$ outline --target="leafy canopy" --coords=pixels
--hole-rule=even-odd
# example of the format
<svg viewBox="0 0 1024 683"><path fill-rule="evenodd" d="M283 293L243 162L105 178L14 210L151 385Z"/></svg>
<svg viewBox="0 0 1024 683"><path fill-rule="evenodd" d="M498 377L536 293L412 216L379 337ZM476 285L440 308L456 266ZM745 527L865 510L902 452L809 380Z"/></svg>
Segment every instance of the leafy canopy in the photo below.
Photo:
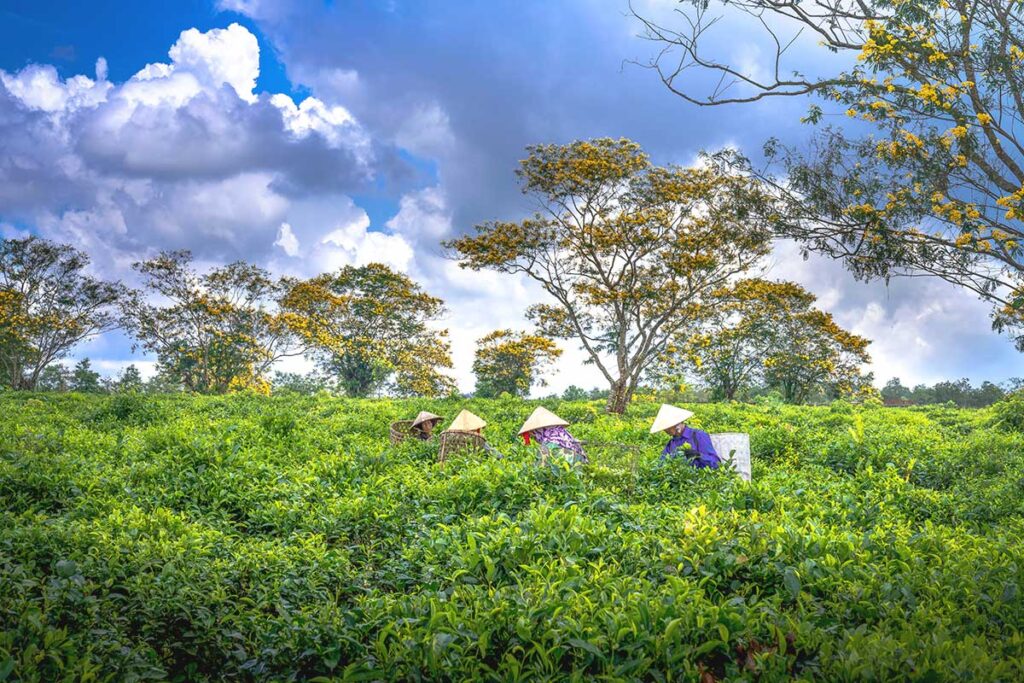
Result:
<svg viewBox="0 0 1024 683"><path fill-rule="evenodd" d="M505 393L517 396L526 396L534 385L545 386L545 382L541 374L547 366L553 363L563 353L554 341L542 336L504 329L492 332L478 341L473 366L473 370L477 378L476 395L485 398L493 398Z"/></svg>
<svg viewBox="0 0 1024 683"><path fill-rule="evenodd" d="M71 390L76 392L85 393L101 393L104 389L101 379L100 374L92 369L91 362L88 358L84 358L77 363L72 371L71 378Z"/></svg>
<svg viewBox="0 0 1024 683"><path fill-rule="evenodd" d="M292 283L283 302L287 324L313 351L323 372L336 379L346 395L360 397L386 390L402 395L442 395L454 390L454 382L440 370L452 367L447 331L429 326L446 312L443 301L428 294L414 281L382 264L374 263L361 267L347 266L335 273L324 274L304 282Z"/></svg>
<svg viewBox="0 0 1024 683"><path fill-rule="evenodd" d="M70 246L55 243L36 237L0 240L0 371L4 382L15 388L34 389L43 371L55 361L64 357L78 343L94 335L117 327L119 323L114 306L126 289L120 284L101 281L87 274L89 259L84 253Z"/></svg>
<svg viewBox="0 0 1024 683"><path fill-rule="evenodd" d="M273 363L284 357L302 353L277 306L285 291L285 281L272 279L265 270L240 261L198 275L191 267L191 255L188 251L164 252L152 259L134 264L134 268L142 274L146 293L156 296L163 304L152 303L141 291L127 298L123 305L127 327L143 348L156 354L161 374L192 391L216 393L247 389L265 393L270 389L265 377Z"/></svg>
<svg viewBox="0 0 1024 683"><path fill-rule="evenodd" d="M690 314L707 294L754 266L769 250L769 232L753 208L763 200L757 183L748 176L727 172L727 155L705 156L697 167L654 166L635 142L605 138L568 144L531 146L517 173L524 192L535 201L538 211L531 217L518 222L494 221L476 226L476 233L447 242L463 267L526 275L540 283L552 300L528 311L543 336L576 340L612 387L608 407L612 412L623 412L646 366L663 352L670 339L690 323Z"/></svg>
<svg viewBox="0 0 1024 683"><path fill-rule="evenodd" d="M695 330L685 330L678 346L670 346L662 364L665 372L676 374L682 370L688 370L698 377L711 391L712 398L732 400L745 391L764 384L765 359L784 341L779 338L785 331L785 319L805 311L815 300L814 296L795 283L770 281L757 278L744 279L716 290Z"/></svg>
<svg viewBox="0 0 1024 683"><path fill-rule="evenodd" d="M816 297L796 283L747 278L715 290L694 329L684 331L678 342L669 346L655 371L669 377L691 372L709 389L712 398L731 400L763 388L777 391L784 400L801 404L820 393L834 397L857 395L865 386L866 378L861 376L861 366L870 360L866 348L870 342L839 327L829 315L813 307Z"/></svg>
<svg viewBox="0 0 1024 683"><path fill-rule="evenodd" d="M689 101L705 105L752 101L770 97L812 94L860 122L857 127L818 130L806 149L784 149L772 140L765 151L786 170L786 179L774 183L783 205L776 210L782 233L800 239L807 247L844 260L856 275L867 278L913 275L933 275L973 291L993 304L993 327L1010 333L1024 351L1024 142L1021 137L1024 108L1024 3L1001 0L839 0L835 2L732 0L710 3L699 0L679 4L683 20L673 26L642 16L647 38L659 44L658 57L651 62L669 88ZM757 23L777 49L774 72L755 77L715 55L723 25L710 13L713 5L725 9L729 22L746 17ZM849 67L812 78L787 68L787 53L801 30L825 49L846 57ZM701 92L702 78L680 78L695 69L712 72L716 86ZM805 121L818 124L825 111L815 104ZM852 134L866 125L874 130L868 135Z"/></svg>
<svg viewBox="0 0 1024 683"><path fill-rule="evenodd" d="M779 390L785 400L795 403L804 403L815 390L823 389L836 396L872 393L871 375L862 376L860 368L871 360L867 350L870 340L842 329L827 312L808 307L782 319L777 339L780 343L773 348L764 360L765 374L768 386Z"/></svg>

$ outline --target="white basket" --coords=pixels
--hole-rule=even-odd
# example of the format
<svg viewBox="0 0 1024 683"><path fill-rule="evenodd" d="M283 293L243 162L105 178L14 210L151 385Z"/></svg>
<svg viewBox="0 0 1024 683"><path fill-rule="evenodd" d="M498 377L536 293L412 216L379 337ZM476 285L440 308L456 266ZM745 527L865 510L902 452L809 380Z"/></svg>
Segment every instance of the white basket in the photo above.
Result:
<svg viewBox="0 0 1024 683"><path fill-rule="evenodd" d="M720 433L710 435L712 443L720 458L724 461L731 461L737 471L744 480L751 481L750 439L747 433Z"/></svg>

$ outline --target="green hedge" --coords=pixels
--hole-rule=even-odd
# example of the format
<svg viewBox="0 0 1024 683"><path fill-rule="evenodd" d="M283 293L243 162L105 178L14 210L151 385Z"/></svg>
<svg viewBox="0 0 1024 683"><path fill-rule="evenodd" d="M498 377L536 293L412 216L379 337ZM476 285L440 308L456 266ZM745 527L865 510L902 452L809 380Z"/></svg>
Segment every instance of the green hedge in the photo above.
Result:
<svg viewBox="0 0 1024 683"><path fill-rule="evenodd" d="M579 438L644 445L643 452L596 449L587 468L537 467L535 455L514 438L534 404L502 399L464 402L488 421L487 436L505 458L457 457L440 467L432 443L387 444L387 424L426 409L452 418L463 405L452 401L364 401L317 397L245 397L0 395L0 680L549 680L597 678L611 680L1024 680L1024 435L1014 429L1016 404L984 410L859 408L840 403L825 407L699 405L692 423L710 431L747 431L752 437L753 481L656 460L665 437L646 432L657 405L640 403L624 418L603 415L600 403L544 401L573 422Z"/></svg>

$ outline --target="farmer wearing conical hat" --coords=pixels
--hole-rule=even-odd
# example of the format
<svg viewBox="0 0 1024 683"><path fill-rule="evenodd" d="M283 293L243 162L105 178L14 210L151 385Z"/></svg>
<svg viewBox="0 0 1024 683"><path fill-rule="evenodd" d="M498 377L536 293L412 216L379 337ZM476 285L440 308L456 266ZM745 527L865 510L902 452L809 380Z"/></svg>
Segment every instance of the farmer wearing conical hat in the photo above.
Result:
<svg viewBox="0 0 1024 683"><path fill-rule="evenodd" d="M431 438L433 431L436 426L443 418L427 411L421 411L416 417L410 428L413 435L422 440L427 440Z"/></svg>
<svg viewBox="0 0 1024 683"><path fill-rule="evenodd" d="M447 432L465 433L478 435L482 436L482 429L488 424L483 419L467 410L463 409L456 417L446 431ZM488 443L484 440L480 447L487 453L499 459L503 458L502 454L495 449Z"/></svg>
<svg viewBox="0 0 1024 683"><path fill-rule="evenodd" d="M487 423L481 418L467 410L463 409L456 417L449 427L447 431L480 434Z"/></svg>
<svg viewBox="0 0 1024 683"><path fill-rule="evenodd" d="M531 441L536 441L539 446L551 453L556 452L561 454L571 462L585 464L589 462L580 442L570 435L566 428L569 423L563 420L549 410L541 406L536 409L525 422L519 433L526 445L530 445Z"/></svg>
<svg viewBox="0 0 1024 683"><path fill-rule="evenodd" d="M722 463L707 432L689 427L684 423L694 414L687 410L663 403L650 429L651 434L663 431L672 437L662 452L661 459L683 456L688 458L692 466L699 468L717 468Z"/></svg>

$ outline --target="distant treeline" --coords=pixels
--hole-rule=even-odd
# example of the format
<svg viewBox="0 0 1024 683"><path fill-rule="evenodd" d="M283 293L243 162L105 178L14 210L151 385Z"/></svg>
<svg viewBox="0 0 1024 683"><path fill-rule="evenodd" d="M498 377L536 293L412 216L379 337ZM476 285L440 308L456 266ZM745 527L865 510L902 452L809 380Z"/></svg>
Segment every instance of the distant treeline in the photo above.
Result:
<svg viewBox="0 0 1024 683"><path fill-rule="evenodd" d="M89 358L84 358L71 368L58 364L47 367L40 376L37 389L43 391L94 393L174 393L186 390L182 384L166 374L158 374L145 381L136 365L128 365L117 377L103 377L93 369ZM911 388L904 386L899 378L891 378L880 392L881 399L888 405L929 405L950 403L963 408L981 408L994 404L1010 394L1024 390L1024 378L1012 378L998 384L986 380L976 387L966 378L938 382L932 385L919 384ZM344 389L332 378L315 371L307 374L278 371L274 373L271 383L273 393L288 393L310 395L322 392L344 394ZM673 388L641 388L639 393L653 395L664 399L691 402L708 402L719 400L709 389L680 386ZM597 388L587 389L571 384L563 392L550 394L547 398L556 398L567 401L606 400L610 390ZM785 402L781 394L767 386L743 396L744 400L755 402L772 401ZM822 394L813 397L810 403L827 403L840 397Z"/></svg>
<svg viewBox="0 0 1024 683"><path fill-rule="evenodd" d="M959 407L974 408L985 407L997 402L1007 395L1024 389L1024 378L1012 378L1000 384L985 381L975 388L967 378L962 378L956 381L942 381L930 386L921 383L910 389L903 385L899 378L892 378L881 391L882 399L889 404L907 404L922 405L952 403Z"/></svg>

